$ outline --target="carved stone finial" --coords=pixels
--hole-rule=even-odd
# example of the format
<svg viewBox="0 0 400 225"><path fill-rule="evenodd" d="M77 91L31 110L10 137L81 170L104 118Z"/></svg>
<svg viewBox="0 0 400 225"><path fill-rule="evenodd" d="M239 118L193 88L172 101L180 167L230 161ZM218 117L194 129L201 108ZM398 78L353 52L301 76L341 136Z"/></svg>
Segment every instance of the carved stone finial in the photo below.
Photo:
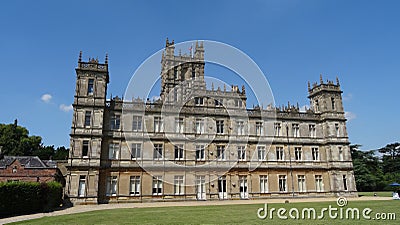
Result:
<svg viewBox="0 0 400 225"><path fill-rule="evenodd" d="M105 60L105 64L108 64L108 53L106 53Z"/></svg>
<svg viewBox="0 0 400 225"><path fill-rule="evenodd" d="M174 45L174 41L173 39L171 44Z"/></svg>
<svg viewBox="0 0 400 225"><path fill-rule="evenodd" d="M196 41L195 48L197 49L199 45L198 46L198 41Z"/></svg>
<svg viewBox="0 0 400 225"><path fill-rule="evenodd" d="M337 76L336 79L337 86L340 86L339 78Z"/></svg>
<svg viewBox="0 0 400 225"><path fill-rule="evenodd" d="M166 47L170 46L169 45L169 40L167 36L166 41Z"/></svg>
<svg viewBox="0 0 400 225"><path fill-rule="evenodd" d="M242 94L245 94L245 87L246 86L242 85Z"/></svg>
<svg viewBox="0 0 400 225"><path fill-rule="evenodd" d="M82 51L80 51L78 61L79 62L83 61L82 60Z"/></svg>
<svg viewBox="0 0 400 225"><path fill-rule="evenodd" d="M214 92L214 83L212 83L212 89Z"/></svg>
<svg viewBox="0 0 400 225"><path fill-rule="evenodd" d="M308 81L308 91L312 90L311 89L310 81Z"/></svg>
<svg viewBox="0 0 400 225"><path fill-rule="evenodd" d="M321 73L320 76L320 84L323 84L323 78Z"/></svg>
<svg viewBox="0 0 400 225"><path fill-rule="evenodd" d="M226 92L226 84L224 84L224 92Z"/></svg>

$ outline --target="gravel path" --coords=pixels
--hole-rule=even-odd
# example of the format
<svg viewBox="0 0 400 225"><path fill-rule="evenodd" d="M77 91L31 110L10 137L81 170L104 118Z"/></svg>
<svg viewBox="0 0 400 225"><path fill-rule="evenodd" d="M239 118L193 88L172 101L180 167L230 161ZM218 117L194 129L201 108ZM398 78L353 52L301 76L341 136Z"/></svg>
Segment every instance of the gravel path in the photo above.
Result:
<svg viewBox="0 0 400 225"><path fill-rule="evenodd" d="M105 204L97 205L79 205L61 210L47 213L41 213L26 215L12 217L8 218L0 219L0 224L4 224L21 221L28 220L50 216L54 216L70 214L92 211L99 210L122 208L139 208L160 207L183 206L196 206L219 205L251 204L278 203L284 203L286 199L262 199L258 200L236 200L214 201L197 201L175 202L160 202L138 203ZM338 198L301 198L297 199L289 199L290 202L317 202L336 201ZM392 197L370 197L365 196L357 198L351 198L347 201L359 201L382 200L392 200Z"/></svg>

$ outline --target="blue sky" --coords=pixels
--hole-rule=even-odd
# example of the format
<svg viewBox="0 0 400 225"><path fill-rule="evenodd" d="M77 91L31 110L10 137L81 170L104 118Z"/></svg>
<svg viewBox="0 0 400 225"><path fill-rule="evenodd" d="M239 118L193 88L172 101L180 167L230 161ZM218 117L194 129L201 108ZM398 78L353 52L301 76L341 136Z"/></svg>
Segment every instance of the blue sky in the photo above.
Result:
<svg viewBox="0 0 400 225"><path fill-rule="evenodd" d="M251 1L56 1L0 1L0 94L2 101L0 112L0 123L12 123L15 118L33 134L42 136L45 145L68 146L72 114L69 107L73 100L76 76L75 72L79 51L83 50L83 58L98 57L102 62L107 51L109 55L110 77L109 94L122 95L133 73L144 60L164 46L166 37L179 42L196 39L216 40L235 46L247 54L257 63L268 79L278 105L297 102L301 105L307 105L307 81L319 81L319 74L323 74L324 78L333 80L338 75L344 92L344 108L351 117L347 124L351 143L363 144L363 149L375 149L400 139L399 102L400 64L400 1L299 0Z"/></svg>

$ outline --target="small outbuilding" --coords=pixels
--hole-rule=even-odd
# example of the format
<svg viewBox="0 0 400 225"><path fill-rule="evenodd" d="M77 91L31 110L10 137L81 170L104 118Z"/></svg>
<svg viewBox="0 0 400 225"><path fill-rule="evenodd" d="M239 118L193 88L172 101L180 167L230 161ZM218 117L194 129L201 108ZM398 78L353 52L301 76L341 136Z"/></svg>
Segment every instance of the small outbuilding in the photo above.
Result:
<svg viewBox="0 0 400 225"><path fill-rule="evenodd" d="M4 156L0 161L0 182L20 181L43 182L55 181L60 182L64 187L65 180L55 161L51 160L43 161L39 157L35 156Z"/></svg>

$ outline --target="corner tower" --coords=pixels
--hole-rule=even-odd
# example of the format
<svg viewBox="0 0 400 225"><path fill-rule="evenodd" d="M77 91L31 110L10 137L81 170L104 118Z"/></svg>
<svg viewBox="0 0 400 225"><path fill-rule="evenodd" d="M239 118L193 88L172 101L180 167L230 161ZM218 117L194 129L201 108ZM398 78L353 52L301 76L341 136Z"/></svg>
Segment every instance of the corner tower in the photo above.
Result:
<svg viewBox="0 0 400 225"><path fill-rule="evenodd" d="M340 88L340 84L338 78L336 78L336 84L332 81L328 81L324 82L321 74L320 77L320 84L314 83L312 87L309 82L308 89L311 108L313 108L316 113L329 113L327 112L336 113L344 113L342 101L342 92Z"/></svg>
<svg viewBox="0 0 400 225"><path fill-rule="evenodd" d="M334 193L339 196L345 195L350 196L356 195L356 187L349 144L350 144L346 127L346 121L342 98L342 92L338 78L336 78L336 82L328 81L324 82L321 74L320 79L320 83L315 83L311 86L309 82L308 89L311 108L319 118L321 127L319 136L324 144L323 149L327 158L328 167L332 169L329 170L330 178L330 190Z"/></svg>
<svg viewBox="0 0 400 225"><path fill-rule="evenodd" d="M67 179L67 194L72 201L83 201L82 198L87 203L97 203L100 160L103 131L103 124L106 101L107 84L109 83L108 60L107 54L104 63L99 63L98 59L91 58L86 62L82 61L82 52L80 52L78 63L76 70L76 86L73 107L73 117L71 130L70 149L68 166L69 172Z"/></svg>

